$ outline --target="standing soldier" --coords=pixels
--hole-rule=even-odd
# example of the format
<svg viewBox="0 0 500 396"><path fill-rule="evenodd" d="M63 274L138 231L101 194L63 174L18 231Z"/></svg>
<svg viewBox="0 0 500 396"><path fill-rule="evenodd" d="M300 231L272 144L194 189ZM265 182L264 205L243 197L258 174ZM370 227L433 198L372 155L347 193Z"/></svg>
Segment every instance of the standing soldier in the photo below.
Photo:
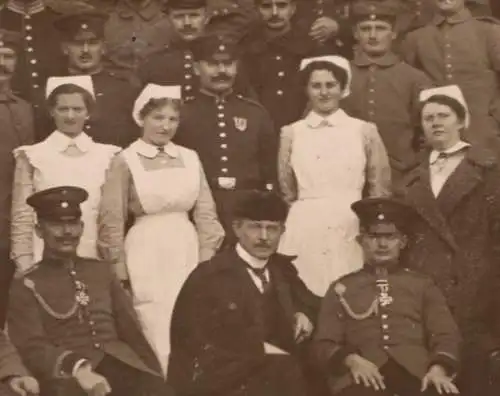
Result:
<svg viewBox="0 0 500 396"><path fill-rule="evenodd" d="M439 86L454 84L459 85L469 106L471 117L470 127L465 130L463 138L470 143L486 145L500 151L500 141L498 137L498 131L500 120L500 98L497 73L500 72L500 23L490 17L473 17L465 5L465 0L435 0L438 8L438 14L429 24L408 34L402 49L403 57L408 63L421 69Z"/></svg>
<svg viewBox="0 0 500 396"><path fill-rule="evenodd" d="M351 0L296 0L297 4L297 11L294 18L293 24L299 35L306 39L310 48L310 52L315 56L333 53L338 54L350 60L353 47L352 33L349 20L350 14L350 6Z"/></svg>
<svg viewBox="0 0 500 396"><path fill-rule="evenodd" d="M163 11L164 6L162 0L119 0L110 13L108 21L106 22L104 35L107 47L107 56L114 67L136 70L141 62L150 54L161 49L169 43L172 37L172 27Z"/></svg>
<svg viewBox="0 0 500 396"><path fill-rule="evenodd" d="M96 105L86 126L85 132L97 142L125 147L135 140L139 136L139 131L130 114L138 89L126 74L105 70L103 62L103 56L106 50L104 42L104 26L106 19L105 15L97 12L83 12L64 16L56 21L56 25L62 36L62 50L67 58L67 67L65 75L91 75L96 95ZM41 139L49 135L53 130L49 122L42 130L37 131Z"/></svg>
<svg viewBox="0 0 500 396"><path fill-rule="evenodd" d="M14 157L11 152L17 147L34 143L34 137L32 108L28 103L13 94L11 88L11 80L15 74L18 55L21 45L21 34L0 29L0 122L2 130L0 142L0 255L1 264L0 269L0 329L4 326L8 297L9 286L14 272L14 265L10 260L10 231L13 176L15 167Z"/></svg>
<svg viewBox="0 0 500 396"><path fill-rule="evenodd" d="M199 90L199 83L194 71L194 61L191 49L193 41L207 33L210 20L210 11L207 5L207 0L169 0L166 7L166 11L174 31L174 39L170 45L150 56L139 68L138 75L143 84L152 83L160 85L182 85L182 98L191 98ZM247 84L238 81L238 92L249 91ZM222 16L229 16L234 7L224 9ZM219 10L214 18L221 17Z"/></svg>
<svg viewBox="0 0 500 396"><path fill-rule="evenodd" d="M241 42L241 47L245 52L243 59L243 65L253 88L256 92L258 99L269 112L277 130L283 126L292 123L300 118L304 110L305 104L301 99L305 96L300 87L299 76L300 62L310 55L310 46L305 36L298 35L299 29L291 24L292 19L296 11L297 0L256 0L255 3L262 22Z"/></svg>
<svg viewBox="0 0 500 396"><path fill-rule="evenodd" d="M200 82L200 89L192 99L187 100L183 112L178 132L175 139L179 144L192 149L198 153L206 173L209 185L213 192L219 217L230 240L232 235L230 219L232 208L239 191L251 189L272 189L276 179L277 147L277 136L268 112L258 103L235 93L233 88L239 65L236 46L217 36L208 36L198 40L193 47L195 62L195 70Z"/></svg>
<svg viewBox="0 0 500 396"><path fill-rule="evenodd" d="M392 50L396 37L395 24L400 8L394 3L371 0L363 0L355 3L353 7L354 31L358 44L352 64L353 77L350 96L344 100L344 107L350 115L376 124L389 154L393 178L393 182L398 180L404 172L413 166L416 160L417 148L416 117L418 112L420 91L432 85L429 78L422 72L403 62L399 58Z"/></svg>
<svg viewBox="0 0 500 396"><path fill-rule="evenodd" d="M50 76L60 73L64 66L64 59L60 51L58 31L54 28L54 22L60 15L46 5L43 0L8 0L0 13L0 27L9 30L19 32L21 36L18 54L18 62L15 75L12 82L12 88L14 92L27 101L34 104L38 114L37 106L44 97L43 89L45 80Z"/></svg>

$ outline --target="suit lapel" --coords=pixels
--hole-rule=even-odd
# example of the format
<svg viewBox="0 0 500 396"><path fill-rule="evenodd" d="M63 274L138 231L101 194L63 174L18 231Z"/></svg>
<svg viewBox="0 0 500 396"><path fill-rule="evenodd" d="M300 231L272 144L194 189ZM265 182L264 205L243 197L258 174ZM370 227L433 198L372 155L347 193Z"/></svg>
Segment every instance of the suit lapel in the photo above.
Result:
<svg viewBox="0 0 500 396"><path fill-rule="evenodd" d="M458 246L444 217L432 192L430 185L428 162L424 161L418 168L414 170L414 175L407 184L406 198L423 219L438 233L442 239L450 245L453 249L458 250Z"/></svg>
<svg viewBox="0 0 500 396"><path fill-rule="evenodd" d="M280 268L275 255L270 261L268 265L270 273L272 283L275 289L278 300L285 313L290 325L293 327L294 317L295 312L291 295L290 285L286 280L283 273Z"/></svg>

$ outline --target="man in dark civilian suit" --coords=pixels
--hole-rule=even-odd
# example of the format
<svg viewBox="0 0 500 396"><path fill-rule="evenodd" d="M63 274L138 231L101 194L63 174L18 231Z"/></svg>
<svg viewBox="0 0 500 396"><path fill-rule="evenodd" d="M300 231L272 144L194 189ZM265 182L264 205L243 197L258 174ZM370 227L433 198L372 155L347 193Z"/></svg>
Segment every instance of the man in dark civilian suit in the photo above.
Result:
<svg viewBox="0 0 500 396"><path fill-rule="evenodd" d="M275 253L284 228L283 224L287 215L287 205L273 192L250 191L240 198L235 209L233 225L238 242L235 248L225 250L207 262L201 264L191 274L180 293L173 312L171 337L172 349L168 377L179 395L191 395L302 396L307 394L299 358L312 332L319 299L309 291L299 277L290 257L283 256Z"/></svg>

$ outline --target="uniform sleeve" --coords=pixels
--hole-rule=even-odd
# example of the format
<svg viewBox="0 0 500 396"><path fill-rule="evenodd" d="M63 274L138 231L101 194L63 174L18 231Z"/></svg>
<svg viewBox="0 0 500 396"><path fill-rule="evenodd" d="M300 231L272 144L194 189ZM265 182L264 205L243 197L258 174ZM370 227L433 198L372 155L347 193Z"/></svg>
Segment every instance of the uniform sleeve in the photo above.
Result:
<svg viewBox="0 0 500 396"><path fill-rule="evenodd" d="M261 179L267 189L272 189L276 187L277 181L277 150L278 140L274 125L268 112L264 108L261 117L260 133L259 138L259 162L261 175Z"/></svg>
<svg viewBox="0 0 500 396"><path fill-rule="evenodd" d="M431 355L431 359L430 366L434 364L442 365L447 371L449 375L457 374L459 362L459 353L461 341L460 333L452 315L447 305L445 298L439 289L433 282L430 281L424 293L424 314L425 326L428 336L428 342Z"/></svg>
<svg viewBox="0 0 500 396"><path fill-rule="evenodd" d="M50 340L45 331L44 325L40 316L40 307L32 291L24 285L23 279L16 279L12 284L9 302L10 302L7 319L9 335L12 341L30 372L32 372L35 376L46 380L70 377L75 364L85 358L76 353L56 345Z"/></svg>
<svg viewBox="0 0 500 396"><path fill-rule="evenodd" d="M199 164L200 172L200 191L194 207L193 217L198 235L200 252L199 257L200 262L208 260L213 256L220 246L224 237L224 230L217 217L216 206L201 163Z"/></svg>
<svg viewBox="0 0 500 396"><path fill-rule="evenodd" d="M286 126L281 130L278 158L278 180L283 197L286 202L290 204L297 199L297 183L291 163L291 159L293 138L293 128L290 126Z"/></svg>
<svg viewBox="0 0 500 396"><path fill-rule="evenodd" d="M11 258L15 261L18 272L23 272L33 265L34 256L33 249L33 236L36 217L34 211L26 202L27 198L35 192L33 181L34 170L26 154L22 149L14 153L16 160L14 175L11 216Z"/></svg>
<svg viewBox="0 0 500 396"><path fill-rule="evenodd" d="M9 377L20 376L27 376L29 375L27 370L23 364L19 355L14 347L8 339L6 335L3 331L0 331L0 381L1 381Z"/></svg>
<svg viewBox="0 0 500 396"><path fill-rule="evenodd" d="M97 246L100 258L115 264L115 271L119 280L128 280L128 273L126 268L124 250L125 226L128 214L130 185L132 180L128 167L124 159L120 155L116 155L112 160L109 168L107 172L105 183L103 184L98 219L98 235Z"/></svg>
<svg viewBox="0 0 500 396"><path fill-rule="evenodd" d="M326 294L322 301L317 323L316 332L313 340L312 349L313 358L321 369L330 374L342 375L342 371L346 369L344 363L345 358L351 354L356 353L356 349L346 344L345 314L335 288L335 284L332 284Z"/></svg>
<svg viewBox="0 0 500 396"><path fill-rule="evenodd" d="M487 30L486 34L488 50L488 56L492 67L495 72L500 72L500 23L496 22L488 22L487 25Z"/></svg>
<svg viewBox="0 0 500 396"><path fill-rule="evenodd" d="M364 128L364 146L366 158L366 173L365 190L367 197L377 197L390 195L391 189L391 171L388 157L386 149L375 125L373 124L367 123Z"/></svg>
<svg viewBox="0 0 500 396"><path fill-rule="evenodd" d="M409 32L401 44L401 49L400 53L402 60L411 65L415 67L418 63L418 57L416 41L417 39L416 32Z"/></svg>

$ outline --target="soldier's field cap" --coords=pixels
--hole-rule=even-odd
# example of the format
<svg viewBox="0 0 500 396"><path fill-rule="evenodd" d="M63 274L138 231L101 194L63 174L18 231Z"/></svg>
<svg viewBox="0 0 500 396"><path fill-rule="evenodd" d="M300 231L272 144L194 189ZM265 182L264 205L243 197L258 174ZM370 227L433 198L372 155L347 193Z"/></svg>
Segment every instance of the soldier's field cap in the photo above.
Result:
<svg viewBox="0 0 500 396"><path fill-rule="evenodd" d="M20 33L4 29L0 29L0 47L5 47L10 48L14 50L16 50L19 48L21 41L22 38Z"/></svg>
<svg viewBox="0 0 500 396"><path fill-rule="evenodd" d="M207 7L207 0L168 0L164 8L166 11L176 9L198 9Z"/></svg>
<svg viewBox="0 0 500 396"><path fill-rule="evenodd" d="M82 214L80 204L89 198L87 191L79 187L67 186L60 186L43 190L33 194L27 199L27 203L34 209L38 217L42 219L56 221L61 221L76 220L80 218Z"/></svg>
<svg viewBox="0 0 500 396"><path fill-rule="evenodd" d="M104 26L108 18L107 14L95 11L89 11L85 12L80 12L69 14L62 16L53 23L64 39L73 39L82 34L91 34L98 38L102 38L104 35Z"/></svg>
<svg viewBox="0 0 500 396"><path fill-rule="evenodd" d="M288 214L288 206L278 194L270 191L250 190L243 192L237 201L233 211L233 219L245 219L257 221L271 221L284 222Z"/></svg>
<svg viewBox="0 0 500 396"><path fill-rule="evenodd" d="M393 0L358 0L353 5L352 12L355 22L359 22L368 20L372 21L379 20L390 22L391 24L395 22L397 17L401 10L398 4Z"/></svg>
<svg viewBox="0 0 500 396"><path fill-rule="evenodd" d="M199 61L206 60L212 60L218 55L224 55L232 59L237 59L239 56L239 50L237 45L225 37L218 35L205 35L195 40L192 45L192 52L195 59Z"/></svg>
<svg viewBox="0 0 500 396"><path fill-rule="evenodd" d="M415 213L413 209L404 203L396 199L387 197L380 197L378 198L366 198L353 203L351 207L358 217L362 226L368 226L381 223L392 223L401 231L406 232L414 219Z"/></svg>

